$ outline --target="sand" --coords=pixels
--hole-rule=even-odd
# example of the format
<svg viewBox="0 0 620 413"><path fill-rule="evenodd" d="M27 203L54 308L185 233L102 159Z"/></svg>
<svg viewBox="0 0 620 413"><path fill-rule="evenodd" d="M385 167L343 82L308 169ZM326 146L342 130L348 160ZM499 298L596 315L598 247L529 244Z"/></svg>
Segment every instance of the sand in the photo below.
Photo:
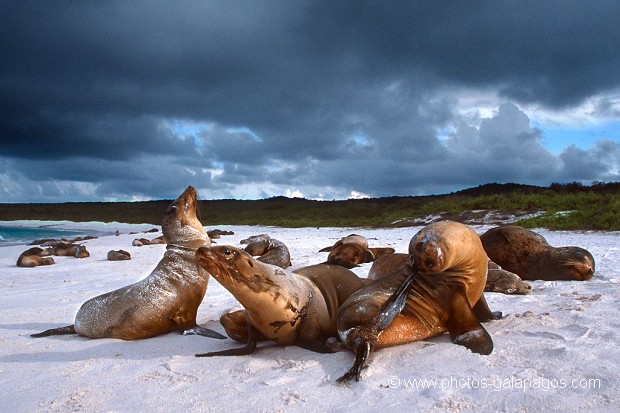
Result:
<svg viewBox="0 0 620 413"><path fill-rule="evenodd" d="M502 319L484 324L494 341L494 353L482 357L450 342L448 335L374 352L360 382L341 387L334 383L353 363L353 353L318 354L296 347L282 347L262 342L254 355L222 358L195 358L194 354L239 346L234 341L172 334L131 342L114 339L88 339L74 335L33 339L29 334L72 323L79 307L87 299L142 279L149 274L163 255L165 245L131 247L133 238L154 238L160 233L129 235L128 230L149 230L153 225L139 225L63 222L58 226L123 232L120 236L105 236L84 243L92 255L88 258L54 257L56 265L21 269L15 265L18 255L28 247L23 245L0 247L0 405L5 412L74 411L120 412L293 411L428 411L445 412L530 411L616 411L620 395L620 309L620 232L556 232L538 230L553 246L576 245L587 249L596 257L596 276L587 282L532 282L532 292L524 297L485 293L491 309L504 312ZM235 233L214 242L238 246L241 239L265 232L287 244L295 267L323 262L328 254L316 251L351 233L365 235L373 246L390 246L403 253L418 228L389 229L236 227L220 226ZM224 333L218 321L221 313L240 306L232 296L212 278L204 301L199 310L198 324ZM132 253L132 261L108 262L105 256L110 249L124 249ZM370 263L353 270L365 278ZM480 234L489 226L473 226Z"/></svg>

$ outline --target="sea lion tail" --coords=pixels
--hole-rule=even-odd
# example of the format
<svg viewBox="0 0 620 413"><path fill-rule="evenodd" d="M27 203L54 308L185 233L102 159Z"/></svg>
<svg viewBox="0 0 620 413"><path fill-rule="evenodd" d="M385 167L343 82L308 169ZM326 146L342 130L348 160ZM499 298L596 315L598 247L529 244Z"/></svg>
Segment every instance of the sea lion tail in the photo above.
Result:
<svg viewBox="0 0 620 413"><path fill-rule="evenodd" d="M58 328L50 329L40 333L32 334L31 333L31 337L37 338L50 336L54 335L58 335L77 334L74 325L69 325L71 326L67 326Z"/></svg>

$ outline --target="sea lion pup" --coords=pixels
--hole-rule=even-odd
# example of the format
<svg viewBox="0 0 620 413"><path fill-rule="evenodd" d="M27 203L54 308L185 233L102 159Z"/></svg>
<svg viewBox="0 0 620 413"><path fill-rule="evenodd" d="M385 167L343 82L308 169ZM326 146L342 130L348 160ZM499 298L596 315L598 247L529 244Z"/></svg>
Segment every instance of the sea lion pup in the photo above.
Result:
<svg viewBox="0 0 620 413"><path fill-rule="evenodd" d="M131 260L131 255L129 252L122 250L112 250L107 253L107 259L111 261Z"/></svg>
<svg viewBox="0 0 620 413"><path fill-rule="evenodd" d="M492 228L480 236L483 245L490 259L505 270L515 273L525 280L543 280L547 281L558 280L590 280L595 272L595 262L591 253L584 249L576 246L556 247L551 247L543 236L522 227L508 225Z"/></svg>
<svg viewBox="0 0 620 413"><path fill-rule="evenodd" d="M322 248L319 252L328 252L341 245L344 244L350 243L359 245L368 250L368 242L366 238L360 235L355 234L351 234L342 238L335 243L329 247Z"/></svg>
<svg viewBox="0 0 620 413"><path fill-rule="evenodd" d="M254 257L258 257L258 260L265 263L275 265L282 268L288 268L291 264L291 259L289 250L283 242L272 238L268 238L263 240L249 243L244 250Z"/></svg>
<svg viewBox="0 0 620 413"><path fill-rule="evenodd" d="M506 294L524 295L530 293L532 287L527 282L522 280L517 274L503 269L493 261L489 260L488 265L487 279L484 292L498 292Z"/></svg>
<svg viewBox="0 0 620 413"><path fill-rule="evenodd" d="M162 219L163 232L168 245L164 256L150 275L138 282L91 299L85 302L77 312L74 325L49 330L31 336L38 337L61 334L77 334L92 338L117 338L127 340L143 339L179 330L184 334L198 334L216 338L225 338L225 336L196 325L197 310L205 294L210 273L195 265L195 250L203 246L209 246L210 242L204 229L196 216L196 190L192 187L188 187L181 196L168 207Z"/></svg>
<svg viewBox="0 0 620 413"><path fill-rule="evenodd" d="M484 292L498 292L506 294L520 294L518 295L528 294L531 290L531 286L517 275L511 272L505 270L493 262L489 260ZM409 261L409 255L401 252L381 257L374 261L367 276L369 280L375 280L380 279L407 265Z"/></svg>
<svg viewBox="0 0 620 413"><path fill-rule="evenodd" d="M424 227L410 240L409 253L413 260L404 268L376 281L352 294L339 308L337 328L341 341L356 354L354 366L336 381L343 383L352 379L359 380L360 373L371 351L382 348L426 339L448 331L453 342L462 345L479 354L491 354L493 347L492 339L479 321L496 318L501 315L489 313L483 294L487 270L487 258L477 233L467 226L451 221L440 221ZM474 308L483 306L487 314Z"/></svg>
<svg viewBox="0 0 620 413"><path fill-rule="evenodd" d="M49 249L44 249L37 247L33 247L21 253L17 261L16 265L19 267L25 267L30 268L42 265L50 265L55 263L52 257L48 256L52 254Z"/></svg>
<svg viewBox="0 0 620 413"><path fill-rule="evenodd" d="M230 246L207 247L199 248L196 254L196 263L214 276L227 290L231 292L244 308L244 310L230 312L223 315L221 319L222 324L231 338L247 342L244 347L195 355L199 357L207 357L225 355L245 355L254 352L258 341L272 340L281 345L296 345L316 352L327 353L334 352L324 343L328 338L336 336L336 319L339 305L352 293L363 286L363 282L352 272L341 267L321 264L299 269L294 272L260 262L241 249Z"/></svg>

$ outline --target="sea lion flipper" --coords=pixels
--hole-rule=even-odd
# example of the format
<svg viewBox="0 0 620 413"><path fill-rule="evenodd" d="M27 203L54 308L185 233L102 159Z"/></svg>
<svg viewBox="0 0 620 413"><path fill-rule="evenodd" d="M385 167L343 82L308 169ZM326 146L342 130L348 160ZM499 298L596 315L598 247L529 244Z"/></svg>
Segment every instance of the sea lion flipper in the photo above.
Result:
<svg viewBox="0 0 620 413"><path fill-rule="evenodd" d="M364 365L370 353L372 347L370 342L367 341L362 343L354 349L356 356L354 364L349 371L335 381L340 384L344 384L355 378L356 381L359 381L360 375Z"/></svg>
<svg viewBox="0 0 620 413"><path fill-rule="evenodd" d="M227 337L215 331L200 326L196 326L196 327L184 330L182 333L184 335L200 335L206 337L218 339L226 339Z"/></svg>
<svg viewBox="0 0 620 413"><path fill-rule="evenodd" d="M474 313L479 321L482 322L494 320L498 320L502 318L502 311L497 311L495 312L491 311L483 293L480 298L473 308Z"/></svg>
<svg viewBox="0 0 620 413"><path fill-rule="evenodd" d="M464 346L473 352L480 354L487 355L491 353L493 349L493 343L491 337L481 324L469 303L465 294L463 291L456 291L452 296L442 320L449 331L452 342Z"/></svg>
<svg viewBox="0 0 620 413"><path fill-rule="evenodd" d="M54 335L58 335L77 334L75 330L74 325L70 325L70 326L61 327L47 330L43 332L30 335L32 336L30 337L38 338L50 336Z"/></svg>
<svg viewBox="0 0 620 413"><path fill-rule="evenodd" d="M244 347L237 348L213 352L198 354L194 355L197 357L204 357L225 356L248 355L253 353L256 349L259 332L248 323L248 336L246 344Z"/></svg>
<svg viewBox="0 0 620 413"><path fill-rule="evenodd" d="M414 271L410 273L399 287L386 301L381 307L378 313L371 322L376 332L378 333L388 327L396 316L400 313L406 304L407 298L413 282L418 273Z"/></svg>

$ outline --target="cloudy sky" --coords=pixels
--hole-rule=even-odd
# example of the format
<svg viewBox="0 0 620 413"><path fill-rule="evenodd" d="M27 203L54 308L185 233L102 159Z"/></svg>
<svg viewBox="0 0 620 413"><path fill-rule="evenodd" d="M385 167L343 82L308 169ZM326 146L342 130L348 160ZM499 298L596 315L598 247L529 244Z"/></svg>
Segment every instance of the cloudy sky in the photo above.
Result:
<svg viewBox="0 0 620 413"><path fill-rule="evenodd" d="M187 185L194 185L205 199L254 199L281 195L325 199L445 193L490 182L513 182L542 185L558 182L620 181L620 3L616 1L405 1L401 2L329 1L0 1L0 202L45 202L168 199L178 196Z"/></svg>

